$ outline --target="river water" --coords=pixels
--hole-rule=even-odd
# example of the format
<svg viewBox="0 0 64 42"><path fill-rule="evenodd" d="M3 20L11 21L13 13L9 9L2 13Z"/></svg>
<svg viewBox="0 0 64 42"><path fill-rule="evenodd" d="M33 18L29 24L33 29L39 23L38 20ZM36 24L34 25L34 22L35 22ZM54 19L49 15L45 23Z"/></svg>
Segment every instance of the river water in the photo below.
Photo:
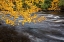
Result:
<svg viewBox="0 0 64 42"><path fill-rule="evenodd" d="M38 12L37 15L40 16L45 16L47 19L46 20L39 23L33 24L35 23L29 23L31 24L26 23L24 26L20 25L14 26L14 27L7 25L4 24L0 25L0 41L2 42L64 42L64 12ZM2 28L3 28L3 29L2 30ZM12 33L12 31L13 31L13 32ZM3 36L2 37L2 35L3 35ZM23 37L23 35L24 35L24 36ZM17 37L18 37L18 38L17 39ZM8 40L9 40L10 41L8 41Z"/></svg>

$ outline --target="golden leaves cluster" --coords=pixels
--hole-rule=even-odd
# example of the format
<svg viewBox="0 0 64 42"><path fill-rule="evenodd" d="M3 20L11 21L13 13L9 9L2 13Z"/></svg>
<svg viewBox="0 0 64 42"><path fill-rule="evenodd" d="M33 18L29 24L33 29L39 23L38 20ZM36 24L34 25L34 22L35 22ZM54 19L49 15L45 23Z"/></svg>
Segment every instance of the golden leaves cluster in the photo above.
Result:
<svg viewBox="0 0 64 42"><path fill-rule="evenodd" d="M2 15L5 15L5 16L3 16L5 20L6 24L11 24L11 25L15 25L16 24L16 20L17 22L22 22L22 24L24 25L24 23L25 23L27 22L30 23L31 22L39 21L39 18L36 20L37 16L36 14L32 15L32 13L38 12L39 10L42 10L35 5L34 5L34 1L35 3L39 3L40 1L44 3L44 0L0 0L0 9L3 13ZM17 20L19 17L22 17L23 18L23 20L19 20L17 21ZM7 14L11 15L9 17L6 17ZM13 18L13 19L10 19L10 18ZM40 19L43 19L43 18L40 18ZM11 17L9 18L9 17ZM6 18L5 17L6 17Z"/></svg>
<svg viewBox="0 0 64 42"><path fill-rule="evenodd" d="M58 8L59 0L53 0L51 3L51 7L47 9L50 10L60 10L59 6Z"/></svg>

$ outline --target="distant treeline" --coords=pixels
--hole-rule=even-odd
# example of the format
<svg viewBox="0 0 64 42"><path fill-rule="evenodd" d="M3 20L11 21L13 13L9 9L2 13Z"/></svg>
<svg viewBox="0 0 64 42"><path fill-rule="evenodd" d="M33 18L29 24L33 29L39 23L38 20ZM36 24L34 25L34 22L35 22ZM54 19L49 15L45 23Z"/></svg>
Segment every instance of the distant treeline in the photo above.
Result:
<svg viewBox="0 0 64 42"><path fill-rule="evenodd" d="M61 9L64 9L64 0L44 0L44 3L41 3L41 5L40 8L42 8L43 10L47 10L48 8L51 8L52 10L55 10L56 8L60 8L60 11ZM55 9L53 9L54 7ZM56 4L56 5L55 4ZM52 7L52 8L51 8ZM56 7L56 8L55 8Z"/></svg>

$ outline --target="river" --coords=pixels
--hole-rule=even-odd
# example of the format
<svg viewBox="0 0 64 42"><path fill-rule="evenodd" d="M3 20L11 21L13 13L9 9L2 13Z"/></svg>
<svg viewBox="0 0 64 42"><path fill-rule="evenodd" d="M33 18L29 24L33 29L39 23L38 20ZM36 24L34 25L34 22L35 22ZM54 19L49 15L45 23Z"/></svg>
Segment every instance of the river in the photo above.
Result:
<svg viewBox="0 0 64 42"><path fill-rule="evenodd" d="M29 23L31 24L26 23L24 26L20 25L15 26L13 27L8 25L2 24L0 26L0 41L3 42L64 42L64 12L58 12L54 11L56 12L48 11L50 12L38 12L37 15L40 16L45 16L47 19L46 20L39 23L33 24L35 23ZM3 29L2 30L2 28L3 28Z"/></svg>

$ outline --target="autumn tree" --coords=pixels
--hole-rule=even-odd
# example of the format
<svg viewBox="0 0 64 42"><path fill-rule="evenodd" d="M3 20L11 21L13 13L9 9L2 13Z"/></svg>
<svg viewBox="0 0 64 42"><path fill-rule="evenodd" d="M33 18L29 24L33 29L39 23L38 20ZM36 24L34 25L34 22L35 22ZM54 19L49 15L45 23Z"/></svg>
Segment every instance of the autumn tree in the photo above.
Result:
<svg viewBox="0 0 64 42"><path fill-rule="evenodd" d="M36 14L33 13L40 11L38 10L42 10L38 7L37 6L36 4L40 5L42 5L38 3L44 3L44 0L0 0L0 9L1 11L0 12L4 14L0 14L1 19L0 17L0 19L5 21L7 25L8 24L15 25L16 23L21 22L22 22L23 26L25 24L23 23L29 22L27 23L33 22L34 22L34 23L39 21L44 20L45 16L44 18L43 16L38 18ZM22 16L23 20L22 19L18 20L20 16L21 18ZM43 18L43 19L42 20L42 18Z"/></svg>

